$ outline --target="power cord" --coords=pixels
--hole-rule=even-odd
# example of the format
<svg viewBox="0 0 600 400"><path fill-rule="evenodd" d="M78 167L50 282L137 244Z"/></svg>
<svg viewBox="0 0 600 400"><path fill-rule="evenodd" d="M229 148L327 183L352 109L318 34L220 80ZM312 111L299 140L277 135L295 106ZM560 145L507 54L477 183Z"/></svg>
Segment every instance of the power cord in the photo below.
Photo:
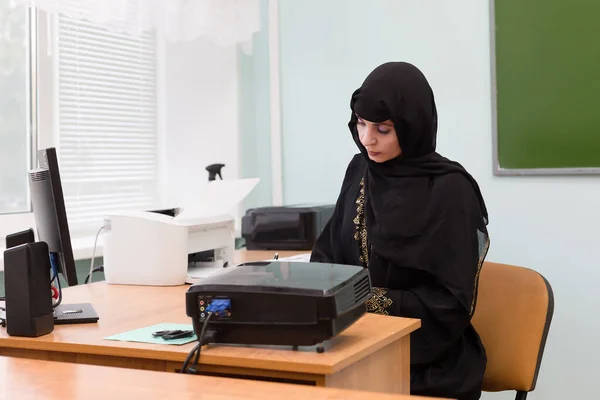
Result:
<svg viewBox="0 0 600 400"><path fill-rule="evenodd" d="M100 266L93 268L92 273L97 272L103 272L104 270L104 268L102 264L101 266ZM90 279L91 275L88 274L85 280L85 284L87 284L89 279Z"/></svg>
<svg viewBox="0 0 600 400"><path fill-rule="evenodd" d="M97 241L100 233L105 227L106 226L101 226L103 227L100 227L96 234L93 249L91 261L90 266L90 270L88 275L89 279L89 283L92 283L92 275L94 271L94 263ZM86 284L87 282L87 277L86 279Z"/></svg>
<svg viewBox="0 0 600 400"><path fill-rule="evenodd" d="M202 345L205 345L209 343L214 342L215 336L216 338L217 331L213 330L207 330L204 336L202 343ZM188 368L189 373L193 374L197 373L197 367L199 360L201 349L201 347L199 347L194 358L193 364Z"/></svg>
<svg viewBox="0 0 600 400"><path fill-rule="evenodd" d="M205 320L199 337L198 338L198 343L190 352L186 358L182 367L181 373L186 373L195 374L197 370L197 364L198 364L202 346L207 343L213 340L216 333L215 331L211 331L210 337L206 337L208 325L208 323L213 313L209 311ZM188 366L193 356L194 358L192 365L188 369Z"/></svg>
<svg viewBox="0 0 600 400"><path fill-rule="evenodd" d="M181 371L179 372L184 374L188 373L192 373L193 372L187 370L189 362L196 352L200 353L201 343L202 342L198 342L197 344L190 352L187 356L184 362Z"/></svg>
<svg viewBox="0 0 600 400"><path fill-rule="evenodd" d="M57 261L56 258L57 254L55 253L50 253L50 258L51 268L53 272L54 275L51 281L52 284L55 280L56 281L58 292L58 298L57 303L53 305L53 309L57 307L61 304L62 300L62 290L60 280L58 276L59 272L58 271Z"/></svg>

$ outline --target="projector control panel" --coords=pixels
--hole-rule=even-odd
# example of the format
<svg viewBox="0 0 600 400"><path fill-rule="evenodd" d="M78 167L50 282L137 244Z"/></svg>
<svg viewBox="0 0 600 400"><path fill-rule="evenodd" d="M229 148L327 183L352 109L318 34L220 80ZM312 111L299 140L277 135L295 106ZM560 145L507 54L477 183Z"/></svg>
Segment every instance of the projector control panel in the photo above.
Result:
<svg viewBox="0 0 600 400"><path fill-rule="evenodd" d="M220 297L206 296L198 296L198 303L200 314L200 320L203 321L207 317L209 313L212 314L211 320L227 320L231 318L231 300L227 298Z"/></svg>

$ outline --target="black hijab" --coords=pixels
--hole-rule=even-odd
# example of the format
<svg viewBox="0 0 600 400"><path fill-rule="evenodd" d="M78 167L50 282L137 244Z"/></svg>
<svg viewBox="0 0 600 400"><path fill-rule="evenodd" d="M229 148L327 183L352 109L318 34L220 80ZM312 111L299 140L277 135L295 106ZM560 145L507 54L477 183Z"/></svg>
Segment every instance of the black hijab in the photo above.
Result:
<svg viewBox="0 0 600 400"><path fill-rule="evenodd" d="M473 313L477 284L476 279L488 245L487 228L487 210L477 183L461 165L435 153L438 121L433 92L424 75L413 65L403 62L389 62L378 67L369 74L360 88L353 93L350 104L352 111L349 127L354 139L366 161L364 176L365 186L365 217L370 251L392 265L420 269L436 277L460 300L468 311ZM381 163L370 160L367 151L359 139L356 125L358 117L373 122L393 121L402 153L397 158ZM370 257L373 263L377 258Z"/></svg>

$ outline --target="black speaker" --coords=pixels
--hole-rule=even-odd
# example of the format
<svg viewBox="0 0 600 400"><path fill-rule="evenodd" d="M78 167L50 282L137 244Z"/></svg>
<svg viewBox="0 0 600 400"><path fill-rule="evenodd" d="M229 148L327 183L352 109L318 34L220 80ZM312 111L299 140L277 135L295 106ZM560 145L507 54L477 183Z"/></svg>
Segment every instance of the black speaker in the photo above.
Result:
<svg viewBox="0 0 600 400"><path fill-rule="evenodd" d="M5 240L6 244L5 249L15 247L27 243L31 243L35 241L33 229L30 228L27 230L7 235Z"/></svg>
<svg viewBox="0 0 600 400"><path fill-rule="evenodd" d="M36 242L19 245L4 251L4 265L6 312L6 329L9 336L38 337L50 333L54 328L53 312L51 294L49 249L45 242Z"/></svg>

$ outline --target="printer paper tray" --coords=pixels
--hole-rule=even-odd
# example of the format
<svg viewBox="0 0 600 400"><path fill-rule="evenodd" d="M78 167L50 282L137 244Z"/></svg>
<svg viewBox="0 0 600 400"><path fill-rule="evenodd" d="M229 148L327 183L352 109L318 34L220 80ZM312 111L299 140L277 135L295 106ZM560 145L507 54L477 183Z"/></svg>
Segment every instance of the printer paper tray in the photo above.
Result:
<svg viewBox="0 0 600 400"><path fill-rule="evenodd" d="M188 272L186 280L186 283L191 284L199 283L202 279L221 273L225 272L229 269L223 267L223 262L220 260L216 262L198 262L193 266L188 266Z"/></svg>

